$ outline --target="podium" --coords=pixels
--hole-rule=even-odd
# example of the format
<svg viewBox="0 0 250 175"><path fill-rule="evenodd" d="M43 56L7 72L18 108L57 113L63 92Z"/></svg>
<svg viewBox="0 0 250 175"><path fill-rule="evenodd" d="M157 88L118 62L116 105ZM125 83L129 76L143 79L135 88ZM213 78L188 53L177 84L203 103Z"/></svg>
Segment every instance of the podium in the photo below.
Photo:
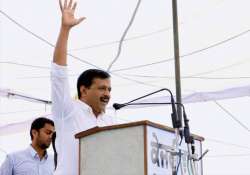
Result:
<svg viewBox="0 0 250 175"><path fill-rule="evenodd" d="M179 152L178 156L174 156L173 151L174 150L173 143L176 139L174 129L169 127L158 124L148 121L140 121L123 124L101 127L96 127L79 133L74 136L79 140L79 174L82 175L168 175L172 175L172 162L179 162L178 171L178 175L186 175L190 174L190 169L191 169L187 145L183 139L178 151ZM202 152L202 142L205 138L191 134L194 138L195 150L195 155L197 158L201 156ZM198 175L202 175L202 160L196 162L196 170Z"/></svg>

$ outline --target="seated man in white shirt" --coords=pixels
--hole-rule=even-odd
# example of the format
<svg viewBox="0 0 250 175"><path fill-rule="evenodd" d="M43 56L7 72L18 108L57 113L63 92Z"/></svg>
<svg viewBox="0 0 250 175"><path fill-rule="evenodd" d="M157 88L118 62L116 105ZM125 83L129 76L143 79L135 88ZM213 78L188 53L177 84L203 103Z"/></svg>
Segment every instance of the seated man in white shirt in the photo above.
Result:
<svg viewBox="0 0 250 175"><path fill-rule="evenodd" d="M47 155L46 149L50 146L52 140L52 136L54 132L54 123L52 120L45 118L36 118L31 125L30 134L32 142L30 146L27 149L20 151L14 153L8 154L0 169L0 175L53 175L54 167L53 158Z"/></svg>
<svg viewBox="0 0 250 175"><path fill-rule="evenodd" d="M66 0L63 3L59 0L62 16L62 20L61 27L54 53L54 55L51 72L52 102L52 111L54 119L57 136L56 141L56 147L58 155L57 167L55 173L57 175L78 175L79 145L79 141L75 139L74 135L79 132L89 129L96 126L103 126L110 125L115 123L112 118L104 114L105 108L109 101L111 88L110 75L105 71L94 69L86 70L78 77L77 88L79 100L74 100L71 98L67 72L67 43L70 30L72 27L78 24L86 18L83 17L78 19L74 17L74 12L77 4Z"/></svg>

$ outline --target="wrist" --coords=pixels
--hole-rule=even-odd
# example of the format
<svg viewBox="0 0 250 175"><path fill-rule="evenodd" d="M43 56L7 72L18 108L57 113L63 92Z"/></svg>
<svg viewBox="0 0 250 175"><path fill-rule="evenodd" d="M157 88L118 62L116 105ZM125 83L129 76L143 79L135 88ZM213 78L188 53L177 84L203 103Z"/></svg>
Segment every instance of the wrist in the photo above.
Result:
<svg viewBox="0 0 250 175"><path fill-rule="evenodd" d="M72 27L68 26L62 24L61 27L60 31L63 33L69 33L69 32L71 28Z"/></svg>

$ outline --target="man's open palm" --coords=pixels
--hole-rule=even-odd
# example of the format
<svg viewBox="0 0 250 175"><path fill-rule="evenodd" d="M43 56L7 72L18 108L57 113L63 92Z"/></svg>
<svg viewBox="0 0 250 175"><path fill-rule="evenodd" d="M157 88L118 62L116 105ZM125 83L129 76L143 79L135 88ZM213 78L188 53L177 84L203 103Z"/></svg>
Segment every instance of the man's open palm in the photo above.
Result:
<svg viewBox="0 0 250 175"><path fill-rule="evenodd" d="M62 24L64 27L68 27L70 28L78 24L84 20L85 18L86 17L76 18L75 18L74 14L77 4L75 1L73 4L73 0L70 0L68 4L68 0L64 0L64 5L62 4L62 0L59 0L60 7L62 14Z"/></svg>

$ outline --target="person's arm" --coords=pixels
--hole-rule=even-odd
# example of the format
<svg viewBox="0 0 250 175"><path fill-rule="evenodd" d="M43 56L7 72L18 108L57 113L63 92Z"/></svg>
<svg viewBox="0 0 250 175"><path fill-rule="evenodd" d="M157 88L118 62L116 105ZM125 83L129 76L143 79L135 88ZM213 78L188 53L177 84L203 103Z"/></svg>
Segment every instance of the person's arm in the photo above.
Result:
<svg viewBox="0 0 250 175"><path fill-rule="evenodd" d="M62 4L62 0L59 0L60 7L62 14L62 19L60 32L58 38L54 52L53 61L55 63L59 65L66 66L67 62L67 46L70 29L81 22L86 18L84 17L78 18L75 18L74 14L76 7L76 2L73 3L73 0L70 0L68 4L67 0L64 1L64 4Z"/></svg>
<svg viewBox="0 0 250 175"><path fill-rule="evenodd" d="M78 24L85 19L84 17L77 19L75 18L74 13L76 8L76 4L71 0L69 2L65 0L63 5L61 0L59 0L60 7L62 14L62 19L60 32L58 38L54 52L54 56L53 61L51 72L51 87L52 107L53 119L66 118L70 114L73 109L72 99L70 95L70 91L67 72L67 45L70 29L74 26Z"/></svg>
<svg viewBox="0 0 250 175"><path fill-rule="evenodd" d="M9 155L8 154L5 160L2 164L0 168L0 175L12 175L13 171L13 163Z"/></svg>

